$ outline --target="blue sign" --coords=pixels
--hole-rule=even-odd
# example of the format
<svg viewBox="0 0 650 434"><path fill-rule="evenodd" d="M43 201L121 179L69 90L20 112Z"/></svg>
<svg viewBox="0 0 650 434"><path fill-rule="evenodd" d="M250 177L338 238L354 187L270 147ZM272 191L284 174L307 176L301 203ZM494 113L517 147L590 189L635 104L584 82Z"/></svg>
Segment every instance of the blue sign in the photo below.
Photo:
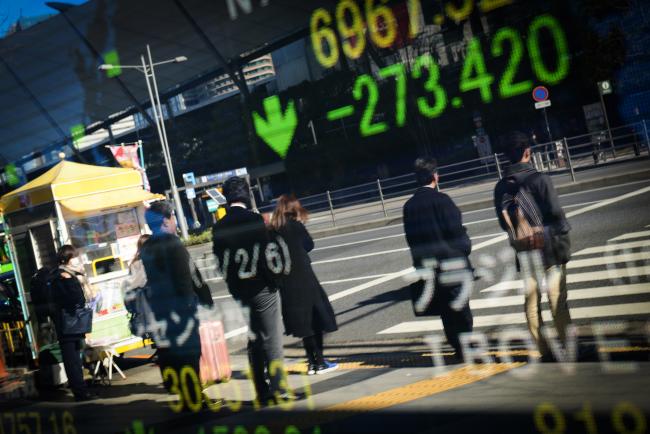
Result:
<svg viewBox="0 0 650 434"><path fill-rule="evenodd" d="M549 96L549 92L547 88L543 86L538 86L533 89L532 95L533 99L537 102L545 101L548 100Z"/></svg>

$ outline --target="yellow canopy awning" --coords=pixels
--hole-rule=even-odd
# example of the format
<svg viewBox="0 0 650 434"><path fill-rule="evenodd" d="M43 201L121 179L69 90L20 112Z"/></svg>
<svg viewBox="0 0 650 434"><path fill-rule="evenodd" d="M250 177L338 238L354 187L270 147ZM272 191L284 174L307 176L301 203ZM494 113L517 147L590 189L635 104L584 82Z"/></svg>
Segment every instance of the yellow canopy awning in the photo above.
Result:
<svg viewBox="0 0 650 434"><path fill-rule="evenodd" d="M44 174L19 188L3 196L0 200L0 208L4 214L7 214L54 201L64 201L79 198L84 202L97 203L95 197L102 197L104 193L121 192L110 196L115 206L122 204L113 200L118 197L124 197L130 204L138 202L130 199L138 194L125 194L124 190L132 191L140 190L143 197L159 197L142 190L142 178L140 173L134 169L107 167L82 164L66 161L62 161ZM106 205L95 209L109 208Z"/></svg>
<svg viewBox="0 0 650 434"><path fill-rule="evenodd" d="M141 188L130 188L100 193L68 199L61 200L60 205L65 216L74 216L79 217L92 212L99 212L110 209L114 209L123 205L126 207L141 203L145 201L164 199L164 196L146 191Z"/></svg>

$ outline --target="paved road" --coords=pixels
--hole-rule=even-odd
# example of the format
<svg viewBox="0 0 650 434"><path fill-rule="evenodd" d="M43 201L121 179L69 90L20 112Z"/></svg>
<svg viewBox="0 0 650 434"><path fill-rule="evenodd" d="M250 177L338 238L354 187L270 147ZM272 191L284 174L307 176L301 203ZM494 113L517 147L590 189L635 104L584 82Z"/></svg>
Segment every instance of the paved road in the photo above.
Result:
<svg viewBox="0 0 650 434"><path fill-rule="evenodd" d="M572 225L573 258L569 265L569 300L573 316L579 325L606 319L638 320L650 318L650 185L650 181L637 181L621 185L562 195L561 201ZM318 239L311 255L316 273L332 301L341 329L327 338L332 351L362 343L402 344L432 334L442 334L439 319L417 319L413 316L405 276L411 264L401 224ZM526 326L511 252L496 221L493 209L464 212L463 219L475 247L470 260L485 276L474 285L471 304L478 330L495 331L507 326ZM232 344L241 346L245 325L221 281L211 282L216 300L230 316L225 328L234 336ZM287 338L286 345L296 344L295 340Z"/></svg>

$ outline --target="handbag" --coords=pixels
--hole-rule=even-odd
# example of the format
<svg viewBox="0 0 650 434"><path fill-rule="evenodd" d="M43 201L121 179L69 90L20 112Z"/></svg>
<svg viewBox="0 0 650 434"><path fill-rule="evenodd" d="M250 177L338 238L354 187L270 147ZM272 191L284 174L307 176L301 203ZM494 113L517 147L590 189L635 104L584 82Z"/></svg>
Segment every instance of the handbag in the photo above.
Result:
<svg viewBox="0 0 650 434"><path fill-rule="evenodd" d="M85 306L80 307L76 307L73 312L69 312L63 308L62 315L62 331L63 335L82 335L91 332L92 328L93 310Z"/></svg>

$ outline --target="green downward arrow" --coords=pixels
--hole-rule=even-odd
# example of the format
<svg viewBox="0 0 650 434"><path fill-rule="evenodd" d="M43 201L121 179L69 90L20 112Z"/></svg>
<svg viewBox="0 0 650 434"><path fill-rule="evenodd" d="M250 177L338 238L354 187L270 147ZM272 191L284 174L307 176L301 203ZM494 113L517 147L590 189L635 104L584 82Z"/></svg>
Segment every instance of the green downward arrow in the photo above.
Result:
<svg viewBox="0 0 650 434"><path fill-rule="evenodd" d="M279 96L275 95L264 99L263 104L266 115L266 120L256 112L252 113L254 123L257 135L272 149L283 158L285 158L292 141L298 122L294 101L290 101L285 111L283 113Z"/></svg>

